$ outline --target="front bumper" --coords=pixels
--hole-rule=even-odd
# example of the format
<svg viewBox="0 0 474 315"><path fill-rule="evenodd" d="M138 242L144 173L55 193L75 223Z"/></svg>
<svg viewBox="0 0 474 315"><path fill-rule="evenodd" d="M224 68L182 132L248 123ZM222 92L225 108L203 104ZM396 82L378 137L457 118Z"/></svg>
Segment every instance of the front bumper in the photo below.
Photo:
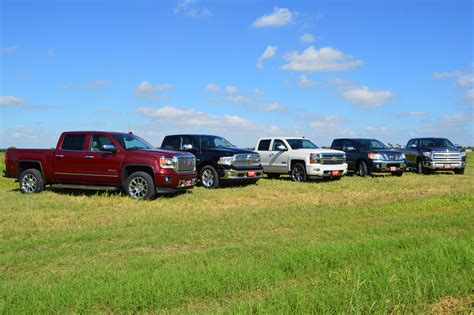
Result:
<svg viewBox="0 0 474 315"><path fill-rule="evenodd" d="M186 190L191 189L196 185L197 179L197 172L189 172L187 173L163 174L155 174L155 180L156 192L161 194L174 193Z"/></svg>
<svg viewBox="0 0 474 315"><path fill-rule="evenodd" d="M346 175L348 167L347 163L342 163L344 164L332 165L316 164L312 164L306 165L306 172L308 176L313 177L338 177ZM340 172L338 176L334 176L334 171Z"/></svg>
<svg viewBox="0 0 474 315"><path fill-rule="evenodd" d="M457 161L449 160L437 160L435 161L423 161L423 166L430 169L435 170L446 170L457 169L461 169L465 168L467 162L458 160Z"/></svg>
<svg viewBox="0 0 474 315"><path fill-rule="evenodd" d="M399 171L405 171L406 169L406 165L405 161L395 160L389 161L385 160L383 161L375 160L373 161L372 161L371 165L369 165L371 174L372 173L383 173Z"/></svg>
<svg viewBox="0 0 474 315"><path fill-rule="evenodd" d="M227 169L222 171L220 175L220 179L225 180L256 180L260 179L263 175L263 169L247 169L243 170L231 169Z"/></svg>

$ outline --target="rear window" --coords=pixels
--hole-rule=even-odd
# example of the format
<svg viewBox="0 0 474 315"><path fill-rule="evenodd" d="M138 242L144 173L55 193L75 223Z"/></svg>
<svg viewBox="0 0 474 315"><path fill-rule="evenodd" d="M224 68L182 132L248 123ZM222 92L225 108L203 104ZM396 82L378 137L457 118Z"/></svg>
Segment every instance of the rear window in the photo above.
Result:
<svg viewBox="0 0 474 315"><path fill-rule="evenodd" d="M261 140L258 146L257 150L260 151L268 151L269 149L271 140Z"/></svg>
<svg viewBox="0 0 474 315"><path fill-rule="evenodd" d="M85 134L66 134L64 138L61 148L61 149L66 150L73 150L78 151L83 150L86 136Z"/></svg>

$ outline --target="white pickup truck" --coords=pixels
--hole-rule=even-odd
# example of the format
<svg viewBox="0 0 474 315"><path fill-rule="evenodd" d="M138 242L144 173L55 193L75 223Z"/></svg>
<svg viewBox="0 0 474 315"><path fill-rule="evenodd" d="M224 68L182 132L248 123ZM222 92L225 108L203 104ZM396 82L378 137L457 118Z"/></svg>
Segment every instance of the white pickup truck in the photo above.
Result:
<svg viewBox="0 0 474 315"><path fill-rule="evenodd" d="M264 171L269 178L277 178L283 174L290 174L293 181L298 182L302 182L308 179L313 179L328 178L339 179L347 173L347 167L345 152L336 150L326 149L322 149L308 139L301 137L269 137L258 140L255 150L259 153Z"/></svg>

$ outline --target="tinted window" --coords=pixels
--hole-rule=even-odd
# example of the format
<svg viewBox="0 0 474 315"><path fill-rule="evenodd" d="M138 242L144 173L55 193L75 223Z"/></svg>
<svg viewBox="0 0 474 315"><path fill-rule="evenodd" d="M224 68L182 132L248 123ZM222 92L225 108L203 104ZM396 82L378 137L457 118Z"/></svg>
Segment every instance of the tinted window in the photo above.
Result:
<svg viewBox="0 0 474 315"><path fill-rule="evenodd" d="M153 149L153 146L144 140L137 136L128 134L118 134L120 135L115 135L114 138L120 143L122 147L128 151L136 150L149 149Z"/></svg>
<svg viewBox="0 0 474 315"><path fill-rule="evenodd" d="M318 146L309 140L305 139L287 139L287 141L290 146L293 150L302 149L316 149L319 147Z"/></svg>
<svg viewBox="0 0 474 315"><path fill-rule="evenodd" d="M275 141L274 139L272 150L274 151L278 151L278 146L283 145L286 149L286 146L282 140L276 139Z"/></svg>
<svg viewBox="0 0 474 315"><path fill-rule="evenodd" d="M167 138L166 136L162 144L162 149L169 150L178 150L180 141L180 137L176 136L168 136Z"/></svg>
<svg viewBox="0 0 474 315"><path fill-rule="evenodd" d="M409 140L406 146L408 148L412 145L413 145L415 141L413 140L415 139L410 139L412 140Z"/></svg>
<svg viewBox="0 0 474 315"><path fill-rule="evenodd" d="M332 149L338 150L342 150L342 144L343 140L339 139L335 140L334 140L332 145Z"/></svg>
<svg viewBox="0 0 474 315"><path fill-rule="evenodd" d="M355 146L353 141L351 140L344 140L343 145L343 150L349 150L347 149L351 147L355 149Z"/></svg>
<svg viewBox="0 0 474 315"><path fill-rule="evenodd" d="M233 145L228 141L224 138L216 136L203 136L198 136L199 140L200 138L201 148L229 148L236 147Z"/></svg>
<svg viewBox="0 0 474 315"><path fill-rule="evenodd" d="M387 149L388 147L381 142L377 140L373 139L359 139L361 140L357 140L357 142L360 148L367 149Z"/></svg>
<svg viewBox="0 0 474 315"><path fill-rule="evenodd" d="M441 147L453 147L453 145L449 140L442 138L428 138L426 139L420 139L420 143L422 148Z"/></svg>
<svg viewBox="0 0 474 315"><path fill-rule="evenodd" d="M114 145L111 139L106 136L94 134L93 136L92 134L90 145L90 150L96 152L96 151L100 151L103 149L101 149L103 145Z"/></svg>
<svg viewBox="0 0 474 315"><path fill-rule="evenodd" d="M261 140L258 146L257 150L260 151L268 151L269 149L271 140L267 139L269 140Z"/></svg>
<svg viewBox="0 0 474 315"><path fill-rule="evenodd" d="M64 138L61 149L66 150L74 150L78 151L83 150L86 135L84 134L66 134Z"/></svg>

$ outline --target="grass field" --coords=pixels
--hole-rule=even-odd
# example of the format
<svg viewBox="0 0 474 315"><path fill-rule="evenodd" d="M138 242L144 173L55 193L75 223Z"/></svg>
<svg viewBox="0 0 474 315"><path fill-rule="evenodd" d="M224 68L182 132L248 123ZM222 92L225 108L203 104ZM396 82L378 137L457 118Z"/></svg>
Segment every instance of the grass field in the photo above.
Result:
<svg viewBox="0 0 474 315"><path fill-rule="evenodd" d="M155 312L178 313L186 312L301 313L376 313L473 312L474 289L474 165L471 161L465 175L420 175L408 173L400 177L369 178L347 177L338 182L306 183L263 179L255 186L207 190L196 188L190 193L173 197L162 197L151 202L131 200L123 195L84 191L50 190L34 195L22 195L18 190L18 184L4 178L0 179L0 313L26 313ZM0 168L4 168L2 154Z"/></svg>

